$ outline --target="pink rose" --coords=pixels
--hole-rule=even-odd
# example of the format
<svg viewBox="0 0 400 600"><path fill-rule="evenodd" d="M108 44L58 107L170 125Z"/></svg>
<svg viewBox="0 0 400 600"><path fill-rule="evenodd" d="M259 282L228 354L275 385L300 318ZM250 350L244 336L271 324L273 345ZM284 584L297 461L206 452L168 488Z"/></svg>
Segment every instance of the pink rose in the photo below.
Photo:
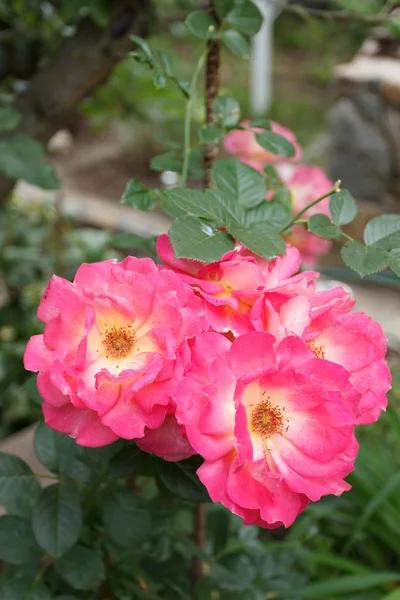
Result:
<svg viewBox="0 0 400 600"><path fill-rule="evenodd" d="M254 523L267 528L290 525L310 501L316 501L326 494L340 494L351 487L342 479L352 470L358 446L354 434L355 419L354 408L356 402L347 372L343 367L316 357L305 342L294 336L289 336L276 346L274 336L260 331L243 335L231 342L219 334L207 333L200 335L192 349L191 368L173 393L177 406L176 415L179 422L184 423L187 436L194 449L206 459L197 472L214 502L221 502L233 512L241 516L246 524Z"/></svg>
<svg viewBox="0 0 400 600"><path fill-rule="evenodd" d="M302 338L316 356L328 362L335 363L345 368L350 375L349 380L353 387L354 395L359 396L355 412L358 425L377 421L381 411L387 407L386 395L391 386L391 375L385 359L387 341L381 327L366 314L357 312L351 312L354 302L342 288L338 287L330 290L292 298L288 300L267 294L253 306L251 318L252 326L257 330L270 332L279 340L294 334Z"/></svg>
<svg viewBox="0 0 400 600"><path fill-rule="evenodd" d="M167 415L162 425L156 429L146 429L144 436L136 441L137 446L144 451L158 456L169 462L174 462L186 459L192 456L196 453L190 444L187 438L184 427L178 424L174 415Z"/></svg>
<svg viewBox="0 0 400 600"><path fill-rule="evenodd" d="M299 161L302 157L302 152L294 132L283 126L271 120L271 130L285 138L295 147L295 156L289 159L272 153L260 146L256 140L255 134L264 131L262 128L253 128L242 130L234 130L230 132L225 136L223 144L226 151L235 156L244 163L261 172L266 164L281 161ZM244 127L248 126L249 121L245 121L240 124Z"/></svg>
<svg viewBox="0 0 400 600"><path fill-rule="evenodd" d="M231 333L236 336L250 329L250 313L253 305L263 294L266 289L279 289L291 296L297 293L304 293L313 285L312 278L315 274L301 274L294 276L300 266L300 255L297 249L287 246L286 254L270 261L258 257L240 245L234 250L225 254L218 262L206 265L195 261L184 259L174 260L174 253L168 235L161 235L157 242L157 250L160 258L181 277L184 282L190 285L203 300L206 314L211 329L220 332Z"/></svg>
<svg viewBox="0 0 400 600"><path fill-rule="evenodd" d="M171 407L170 391L181 379L190 356L187 340L199 335L207 326L201 303L189 287L174 272L157 267L152 260L128 257L120 263L114 260L80 266L72 283L54 275L44 294L38 310L38 318L45 323L44 334L31 337L27 346L24 359L26 369L39 372L37 383L39 391L44 400L43 409L46 422L50 427L74 437L80 445L99 446L113 442L119 437L130 439L144 437L145 431L160 428Z"/></svg>

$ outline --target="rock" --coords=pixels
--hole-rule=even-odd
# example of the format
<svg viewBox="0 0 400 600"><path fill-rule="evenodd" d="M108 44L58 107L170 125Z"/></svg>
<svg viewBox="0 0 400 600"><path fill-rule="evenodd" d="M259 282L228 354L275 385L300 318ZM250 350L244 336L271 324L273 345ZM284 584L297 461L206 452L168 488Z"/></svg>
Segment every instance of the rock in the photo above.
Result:
<svg viewBox="0 0 400 600"><path fill-rule="evenodd" d="M343 186L347 188L359 199L379 202L381 197L387 190L394 172L392 152L389 144L379 127L363 118L361 114L350 99L344 98L339 100L331 112L330 124L331 132L330 161L330 174L333 180L341 179Z"/></svg>

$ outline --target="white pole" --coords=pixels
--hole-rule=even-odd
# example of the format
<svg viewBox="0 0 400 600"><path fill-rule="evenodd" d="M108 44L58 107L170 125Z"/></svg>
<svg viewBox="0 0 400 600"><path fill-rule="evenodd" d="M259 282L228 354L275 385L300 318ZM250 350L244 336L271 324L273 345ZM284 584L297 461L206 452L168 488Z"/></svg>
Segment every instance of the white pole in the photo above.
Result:
<svg viewBox="0 0 400 600"><path fill-rule="evenodd" d="M270 106L272 98L273 40L273 25L276 13L273 3L268 0L254 0L263 15L264 19L263 24L260 30L253 38L253 46L251 64L250 108L253 116L265 116Z"/></svg>

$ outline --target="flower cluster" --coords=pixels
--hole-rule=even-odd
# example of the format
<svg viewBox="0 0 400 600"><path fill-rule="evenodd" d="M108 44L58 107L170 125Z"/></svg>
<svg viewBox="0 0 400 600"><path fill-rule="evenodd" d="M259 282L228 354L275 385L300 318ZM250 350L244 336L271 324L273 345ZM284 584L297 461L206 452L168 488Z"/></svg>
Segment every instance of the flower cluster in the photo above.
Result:
<svg viewBox="0 0 400 600"><path fill-rule="evenodd" d="M220 502L249 523L267 527L289 526L310 501L316 501L326 494L340 494L350 486L343 480L352 469L357 449L355 425L374 422L386 405L386 394L390 386L390 375L385 359L386 341L380 326L364 314L350 311L354 303L341 287L318 293L315 289L316 272L298 273L300 257L298 249L288 246L286 255L269 262L256 256L240 245L217 263L206 265L183 259L175 260L168 236L160 236L157 249L166 266L156 266L152 260L128 257L124 260L81 265L72 283L53 276L39 305L38 316L45 324L44 334L31 337L25 353L25 368L39 372L37 381L47 425L75 438L79 445L102 446L119 438L134 439L141 449L173 462L198 454L205 459L197 473L213 501Z"/></svg>
<svg viewBox="0 0 400 600"><path fill-rule="evenodd" d="M256 140L255 134L263 130L258 128L249 128L247 122L240 123L246 129L234 130L225 136L224 141L225 150L258 171L263 172L264 167L269 164L273 165L282 183L291 193L291 200L293 216L297 214L314 200L330 191L334 185L321 168L316 166L311 166L301 163L303 153L293 132L277 123L271 122L272 131L287 139L295 147L295 156L290 159L277 155L272 154L260 146ZM310 266L314 265L318 256L327 253L332 243L308 232L302 225L295 225L286 240L301 251L303 263ZM321 213L330 217L329 200L327 198L304 213L304 218L309 218L312 214ZM270 200L274 197L274 193L268 192L266 199Z"/></svg>

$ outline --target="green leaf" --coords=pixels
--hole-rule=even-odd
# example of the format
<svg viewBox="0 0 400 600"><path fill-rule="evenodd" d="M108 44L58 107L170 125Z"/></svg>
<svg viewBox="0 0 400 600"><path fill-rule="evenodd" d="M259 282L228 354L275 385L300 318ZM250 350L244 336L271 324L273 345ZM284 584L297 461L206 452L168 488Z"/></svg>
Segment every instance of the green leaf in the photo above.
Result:
<svg viewBox="0 0 400 600"><path fill-rule="evenodd" d="M207 519L207 524L208 538L211 545L213 555L217 554L223 550L227 544L228 540L230 524L230 516L227 510L219 509L214 509L212 512L208 510Z"/></svg>
<svg viewBox="0 0 400 600"><path fill-rule="evenodd" d="M7 515L0 518L0 559L11 564L20 565L25 563L34 562L40 554L40 550L36 543L29 520L15 516Z"/></svg>
<svg viewBox="0 0 400 600"><path fill-rule="evenodd" d="M157 201L153 191L149 190L134 178L129 181L121 198L121 203L125 204L143 211L151 211L156 207Z"/></svg>
<svg viewBox="0 0 400 600"><path fill-rule="evenodd" d="M340 5L344 8L352 12L363 14L376 14L381 9L380 3L376 0L337 0Z"/></svg>
<svg viewBox="0 0 400 600"><path fill-rule="evenodd" d="M213 224L209 221L193 216L186 216L176 219L172 224L170 230L170 237L174 250L175 258L187 258L205 262L214 262L220 259L223 254L234 249L234 240L225 232L220 230Z"/></svg>
<svg viewBox="0 0 400 600"><path fill-rule="evenodd" d="M74 439L67 435L57 432L50 428L42 421L36 429L34 440L34 445L35 453L39 460L49 471L59 474L63 474L80 481L89 481L91 473L87 466L77 459L76 455L78 448Z"/></svg>
<svg viewBox="0 0 400 600"><path fill-rule="evenodd" d="M0 141L0 170L9 177L15 179L23 179L32 184L47 189L55 189L59 188L60 184L53 167L50 163L44 160L44 150L42 145L34 139L18 134Z"/></svg>
<svg viewBox="0 0 400 600"><path fill-rule="evenodd" d="M252 120L248 123L248 127L251 128L261 128L267 130L271 130L271 124L269 120L264 118L257 118Z"/></svg>
<svg viewBox="0 0 400 600"><path fill-rule="evenodd" d="M36 491L40 487L29 466L19 458L13 455L2 452L0 452L0 505L4 505L17 499L23 496L28 496Z"/></svg>
<svg viewBox="0 0 400 600"><path fill-rule="evenodd" d="M162 89L166 88L167 84L167 78L163 70L161 69L156 69L156 70L153 75L153 79L152 77L154 87L158 90L158 89Z"/></svg>
<svg viewBox="0 0 400 600"><path fill-rule="evenodd" d="M327 215L321 214L315 214L310 217L308 221L308 231L326 239L338 239L341 235L341 231L330 219Z"/></svg>
<svg viewBox="0 0 400 600"><path fill-rule="evenodd" d="M380 600L400 600L400 589L397 589L387 595L386 595Z"/></svg>
<svg viewBox="0 0 400 600"><path fill-rule="evenodd" d="M232 9L234 5L234 0L214 0L214 7L217 15L221 22L222 21L223 21L226 16Z"/></svg>
<svg viewBox="0 0 400 600"><path fill-rule="evenodd" d="M256 140L258 144L273 154L276 155L289 158L295 156L295 149L293 145L284 137L271 131L263 131L255 134Z"/></svg>
<svg viewBox="0 0 400 600"><path fill-rule="evenodd" d="M0 588L0 600L51 600L51 595L48 589L40 580L24 577L5 582Z"/></svg>
<svg viewBox="0 0 400 600"><path fill-rule="evenodd" d="M100 551L91 549L77 545L72 548L62 556L60 560L56 561L55 566L57 573L70 585L74 588L80 590L85 590L96 589L102 582L105 578L105 567L102 559L102 555Z"/></svg>
<svg viewBox="0 0 400 600"><path fill-rule="evenodd" d="M395 249L391 251L390 250L388 261L389 266L394 272L394 273L400 277L400 249Z"/></svg>
<svg viewBox="0 0 400 600"><path fill-rule="evenodd" d="M176 152L168 151L168 152L161 154L151 158L150 162L150 166L153 170L158 171L167 171L180 172L182 169L182 161Z"/></svg>
<svg viewBox="0 0 400 600"><path fill-rule="evenodd" d="M76 543L80 533L82 525L81 496L80 490L73 484L55 484L43 490L33 510L32 517L32 524L33 530L36 540L41 547L52 556L57 557L62 554Z"/></svg>
<svg viewBox="0 0 400 600"><path fill-rule="evenodd" d="M230 26L234 29L246 35L255 35L260 30L263 20L262 14L255 4L249 0L245 0L231 10L226 19Z"/></svg>
<svg viewBox="0 0 400 600"><path fill-rule="evenodd" d="M139 449L135 444L132 443L128 446L123 448L116 454L111 459L108 471L110 477L121 478L139 474L148 476L152 476L152 464L151 455Z"/></svg>
<svg viewBox="0 0 400 600"><path fill-rule="evenodd" d="M119 489L108 493L102 498L101 505L101 510L103 522L108 535L114 542L120 546L128 548L135 548L146 540L151 530L151 521L150 514L143 505L133 493L126 489Z"/></svg>
<svg viewBox="0 0 400 600"><path fill-rule="evenodd" d="M2 106L0 109L0 131L11 131L17 128L20 122L20 114L11 106Z"/></svg>
<svg viewBox="0 0 400 600"><path fill-rule="evenodd" d="M268 164L264 166L264 171L267 181L268 188L273 190L278 189L282 187L282 182L279 176L275 167L272 164Z"/></svg>
<svg viewBox="0 0 400 600"><path fill-rule="evenodd" d="M211 502L207 490L198 477L196 472L203 460L196 456L179 462L167 462L160 459L156 459L156 470L158 479L162 485L171 493L183 499L195 502Z"/></svg>
<svg viewBox="0 0 400 600"><path fill-rule="evenodd" d="M363 590L368 590L386 583L400 580L400 574L395 572L380 573L376 573L351 575L329 579L302 587L298 586L293 588L275 592L275 598L284 598L292 596L300 597L305 599L314 598L318 599L326 597L339 596Z"/></svg>
<svg viewBox="0 0 400 600"><path fill-rule="evenodd" d="M205 11L199 11L201 10L190 13L186 18L185 23L191 33L200 38L205 38L210 37L211 31L216 31L218 26L215 20Z"/></svg>
<svg viewBox="0 0 400 600"><path fill-rule="evenodd" d="M94 22L101 27L106 27L109 21L109 5L108 0L89 0L90 13Z"/></svg>
<svg viewBox="0 0 400 600"><path fill-rule="evenodd" d="M138 36L131 34L129 37L131 41L140 47L148 62L152 65L154 65L155 61L154 55L153 54L147 42Z"/></svg>
<svg viewBox="0 0 400 600"><path fill-rule="evenodd" d="M364 231L364 240L366 245L369 246L373 244L381 249L390 250L400 247L400 215L396 214L386 214L374 218L370 221L368 223Z"/></svg>
<svg viewBox="0 0 400 600"><path fill-rule="evenodd" d="M352 195L347 190L343 190L335 193L329 198L329 206L333 222L337 225L344 225L352 222L355 218L358 211L356 202Z"/></svg>
<svg viewBox="0 0 400 600"><path fill-rule="evenodd" d="M254 169L235 158L230 158L217 161L214 166L212 172L212 177L214 182L218 189L223 191L225 194L233 196L238 204L244 208L252 208L265 201L265 197L267 192L267 185L264 177Z"/></svg>
<svg viewBox="0 0 400 600"><path fill-rule="evenodd" d="M388 266L388 252L380 248L366 247L362 244L356 241L350 241L345 244L341 250L341 255L343 260L346 265L354 270L362 277L368 274L379 272Z"/></svg>
<svg viewBox="0 0 400 600"><path fill-rule="evenodd" d="M271 226L275 227L279 231L283 229L291 220L291 216L287 209L274 199L270 201L266 201L258 206L246 212L245 221L245 226L250 226L257 223L266 222Z"/></svg>
<svg viewBox="0 0 400 600"><path fill-rule="evenodd" d="M205 125L200 128L199 133L199 140L201 144L219 144L223 137L223 132L218 125Z"/></svg>
<svg viewBox="0 0 400 600"><path fill-rule="evenodd" d="M169 203L175 207L178 212L177 217L186 213L198 217L200 217L215 221L218 225L222 226L232 219L236 220L240 220L243 216L236 204L236 198L225 195L215 190L210 190L205 193L199 190L188 189L184 188L175 188L164 192L163 197L168 199Z"/></svg>
<svg viewBox="0 0 400 600"><path fill-rule="evenodd" d="M141 248L146 248L150 242L153 238L146 237L133 233L123 232L115 235L111 238L110 243L113 247L118 248L124 249Z"/></svg>
<svg viewBox="0 0 400 600"><path fill-rule="evenodd" d="M213 103L213 111L219 124L223 127L231 128L236 126L240 119L240 107L237 101L232 97L228 95L223 95L216 98Z"/></svg>
<svg viewBox="0 0 400 600"><path fill-rule="evenodd" d="M228 225L229 232L237 239L243 243L246 247L260 256L269 260L281 254L285 254L286 248L284 240L279 234L276 228L264 222L256 223L250 226L244 226L233 222Z"/></svg>
<svg viewBox="0 0 400 600"><path fill-rule="evenodd" d="M39 406L42 406L43 400L38 391L36 382L37 376L36 374L30 376L24 385L23 388L29 399L30 400Z"/></svg>
<svg viewBox="0 0 400 600"><path fill-rule="evenodd" d="M159 58L163 68L166 75L170 77L173 73L173 68L172 61L169 55L165 50L161 49L157 49L157 54Z"/></svg>
<svg viewBox="0 0 400 600"><path fill-rule="evenodd" d="M210 574L210 578L216 582L221 589L230 591L231 592L243 592L248 589L256 575L255 567L250 557L242 554L231 556L224 560L224 564L214 563L211 565Z"/></svg>
<svg viewBox="0 0 400 600"><path fill-rule="evenodd" d="M251 55L251 47L247 39L240 33L232 29L230 29L222 32L222 39L225 45L234 55L244 59L248 59Z"/></svg>

